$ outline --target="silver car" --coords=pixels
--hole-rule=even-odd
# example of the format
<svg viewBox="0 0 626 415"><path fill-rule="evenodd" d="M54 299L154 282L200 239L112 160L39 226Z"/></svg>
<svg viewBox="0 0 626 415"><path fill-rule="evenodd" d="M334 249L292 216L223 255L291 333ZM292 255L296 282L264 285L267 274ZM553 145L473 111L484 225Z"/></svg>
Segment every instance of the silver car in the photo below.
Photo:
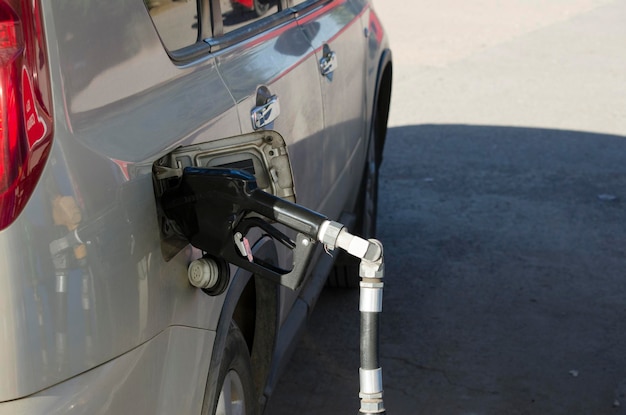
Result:
<svg viewBox="0 0 626 415"><path fill-rule="evenodd" d="M171 224L159 208L159 193L154 163L186 149L250 136L265 130L283 138L290 159L297 202L352 227L354 232L370 238L375 230L378 173L385 137L391 89L391 53L382 27L368 0L284 0L266 3L268 10L258 14L225 0L123 0L115 1L67 0L0 0L0 349L0 414L261 414L297 337L330 273L330 283L348 286L355 282L350 261L335 263L319 246L302 283L293 290L231 265L226 287L211 293L188 284L188 265L204 254L187 243L173 243ZM260 235L250 242L255 256L288 269L292 253ZM251 169L250 159L224 160L229 167Z"/></svg>

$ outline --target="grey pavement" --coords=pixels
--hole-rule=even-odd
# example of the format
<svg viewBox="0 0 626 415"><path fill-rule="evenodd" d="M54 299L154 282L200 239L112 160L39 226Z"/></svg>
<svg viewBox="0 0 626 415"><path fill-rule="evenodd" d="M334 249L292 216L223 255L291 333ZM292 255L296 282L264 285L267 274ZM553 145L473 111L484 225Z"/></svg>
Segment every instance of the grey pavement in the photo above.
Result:
<svg viewBox="0 0 626 415"><path fill-rule="evenodd" d="M387 414L626 414L626 46L626 1L562 0L405 2L377 0L375 4L391 37L395 60L393 104L381 178L378 232L386 251L386 280L381 347ZM358 412L358 291L326 289L323 294L266 413L271 414L345 414Z"/></svg>

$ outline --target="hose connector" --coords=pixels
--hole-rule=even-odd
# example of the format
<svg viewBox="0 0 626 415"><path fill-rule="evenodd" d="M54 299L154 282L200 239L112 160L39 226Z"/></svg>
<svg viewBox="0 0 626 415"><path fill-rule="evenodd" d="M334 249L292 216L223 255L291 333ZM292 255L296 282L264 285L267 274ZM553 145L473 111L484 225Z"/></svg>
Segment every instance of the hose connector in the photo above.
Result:
<svg viewBox="0 0 626 415"><path fill-rule="evenodd" d="M375 262L382 261L382 245L379 241L373 240L367 240L349 233L345 227L340 223L326 220L321 225L317 236L319 241L323 243L330 251L336 248L341 248L351 255L360 259L370 262Z"/></svg>
<svg viewBox="0 0 626 415"><path fill-rule="evenodd" d="M370 414L386 414L383 399L382 372L379 362L378 340L379 326L379 316L382 311L383 280L384 276L383 247L380 241L373 239L366 240L357 236L350 234L342 224L331 221L324 221L319 228L318 239L329 250L341 248L351 255L360 259L359 276L361 276L359 309L361 316L361 324L360 353L361 367L359 368L360 390L359 396L361 404L359 413L363 415Z"/></svg>

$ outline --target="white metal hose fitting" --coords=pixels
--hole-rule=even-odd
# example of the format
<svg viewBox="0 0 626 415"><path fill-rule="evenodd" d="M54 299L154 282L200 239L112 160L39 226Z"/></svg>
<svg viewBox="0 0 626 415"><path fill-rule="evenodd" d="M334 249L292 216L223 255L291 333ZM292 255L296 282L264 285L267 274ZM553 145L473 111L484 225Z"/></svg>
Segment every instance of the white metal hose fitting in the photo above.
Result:
<svg viewBox="0 0 626 415"><path fill-rule="evenodd" d="M385 414L383 399L382 370L379 364L378 349L379 315L382 311L382 301L384 268L382 243L374 239L366 240L349 233L342 224L326 220L319 229L318 239L329 249L341 248L351 255L361 259L359 270L359 274L361 278L360 285L359 311L361 315L360 340L360 358L361 364L359 369L360 391L359 396L361 404L359 413L363 415L368 414Z"/></svg>
<svg viewBox="0 0 626 415"><path fill-rule="evenodd" d="M379 241L373 240L367 240L349 233L343 225L337 222L331 221L326 221L319 227L318 240L331 250L337 248L341 248L351 255L360 259L370 262L375 262L382 259L382 245Z"/></svg>

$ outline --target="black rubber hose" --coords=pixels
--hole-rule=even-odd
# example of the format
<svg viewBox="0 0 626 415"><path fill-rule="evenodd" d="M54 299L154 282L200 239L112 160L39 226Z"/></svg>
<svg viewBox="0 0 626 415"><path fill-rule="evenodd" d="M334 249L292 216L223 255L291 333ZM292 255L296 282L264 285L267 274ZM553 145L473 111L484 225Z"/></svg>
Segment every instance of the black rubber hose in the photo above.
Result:
<svg viewBox="0 0 626 415"><path fill-rule="evenodd" d="M379 313L375 312L361 312L360 343L360 363L361 369L368 370L378 369L380 367L379 362L379 338L378 333Z"/></svg>

